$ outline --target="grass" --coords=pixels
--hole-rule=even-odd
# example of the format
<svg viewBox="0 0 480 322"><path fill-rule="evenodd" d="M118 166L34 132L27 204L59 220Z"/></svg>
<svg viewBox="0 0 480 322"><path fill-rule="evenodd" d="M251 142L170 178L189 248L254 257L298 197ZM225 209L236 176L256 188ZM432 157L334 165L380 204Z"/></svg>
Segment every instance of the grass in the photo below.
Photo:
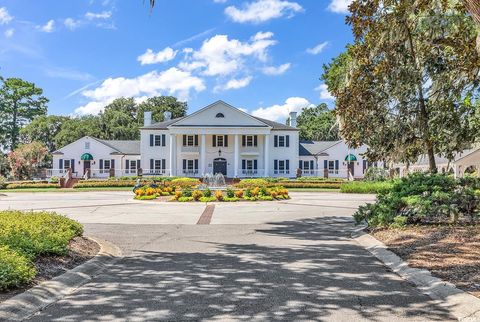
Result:
<svg viewBox="0 0 480 322"><path fill-rule="evenodd" d="M340 192L340 189L319 188L318 188L288 188L289 192Z"/></svg>
<svg viewBox="0 0 480 322"><path fill-rule="evenodd" d="M0 190L0 193L6 193L13 192L17 193L22 192L34 193L39 192L52 192L56 193L75 192L99 191L132 191L134 187L94 187L90 188L86 188L64 189L41 188L10 189L4 189Z"/></svg>

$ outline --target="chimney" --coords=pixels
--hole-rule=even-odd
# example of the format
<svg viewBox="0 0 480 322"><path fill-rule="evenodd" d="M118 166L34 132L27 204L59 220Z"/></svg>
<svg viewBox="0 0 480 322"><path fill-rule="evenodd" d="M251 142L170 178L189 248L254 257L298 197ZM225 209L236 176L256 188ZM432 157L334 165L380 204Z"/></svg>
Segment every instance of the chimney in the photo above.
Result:
<svg viewBox="0 0 480 322"><path fill-rule="evenodd" d="M290 112L290 124L288 124L292 127L296 128L297 126L297 112Z"/></svg>
<svg viewBox="0 0 480 322"><path fill-rule="evenodd" d="M164 121L168 121L171 120L172 114L170 111L165 111L164 114Z"/></svg>
<svg viewBox="0 0 480 322"><path fill-rule="evenodd" d="M145 111L144 114L144 126L148 126L151 125L152 121L152 112L150 111Z"/></svg>

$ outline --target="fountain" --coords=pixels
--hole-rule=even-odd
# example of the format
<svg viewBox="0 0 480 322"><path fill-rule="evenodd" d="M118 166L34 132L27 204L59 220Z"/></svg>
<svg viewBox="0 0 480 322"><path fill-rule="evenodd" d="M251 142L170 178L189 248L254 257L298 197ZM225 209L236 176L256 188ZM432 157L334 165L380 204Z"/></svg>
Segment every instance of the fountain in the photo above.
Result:
<svg viewBox="0 0 480 322"><path fill-rule="evenodd" d="M209 189L212 190L222 190L226 189L226 184L224 175L221 173L214 174L212 173L208 173L204 175L203 176L202 184L197 187L201 190Z"/></svg>

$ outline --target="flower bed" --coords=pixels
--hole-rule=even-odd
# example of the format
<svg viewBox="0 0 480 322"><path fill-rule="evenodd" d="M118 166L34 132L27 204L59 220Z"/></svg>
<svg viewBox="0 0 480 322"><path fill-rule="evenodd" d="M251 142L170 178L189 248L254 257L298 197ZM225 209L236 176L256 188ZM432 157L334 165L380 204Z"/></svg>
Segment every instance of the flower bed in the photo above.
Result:
<svg viewBox="0 0 480 322"><path fill-rule="evenodd" d="M54 213L45 212L1 211L0 214L0 290L4 290L19 286L28 282L36 276L36 270L32 262L39 256L46 255L62 255L66 254L70 240L77 236L81 236L83 232L83 227L77 222Z"/></svg>
<svg viewBox="0 0 480 322"><path fill-rule="evenodd" d="M153 188L145 186L136 190L134 198L138 200L152 200L162 196L171 196L170 201L187 202L211 202L215 201L224 202L251 201L271 201L276 200L289 199L288 190L281 186L268 187L264 186L242 189L236 189L236 190L229 188L223 191L220 190L212 191L208 188L204 190L193 190L189 187L180 188L177 186L173 187Z"/></svg>

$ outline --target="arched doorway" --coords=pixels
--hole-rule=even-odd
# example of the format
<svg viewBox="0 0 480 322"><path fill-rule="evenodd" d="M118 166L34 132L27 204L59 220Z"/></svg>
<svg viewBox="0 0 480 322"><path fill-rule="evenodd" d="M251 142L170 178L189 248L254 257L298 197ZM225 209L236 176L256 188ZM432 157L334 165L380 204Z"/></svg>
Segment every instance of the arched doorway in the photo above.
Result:
<svg viewBox="0 0 480 322"><path fill-rule="evenodd" d="M225 177L227 174L227 160L223 158L215 158L213 162L213 174L222 173Z"/></svg>
<svg viewBox="0 0 480 322"><path fill-rule="evenodd" d="M93 156L89 153L85 153L81 156L81 160L83 161L84 174L83 174L84 176L88 174L89 174L91 167L91 161L93 160Z"/></svg>
<svg viewBox="0 0 480 322"><path fill-rule="evenodd" d="M355 162L357 162L357 160L356 156L352 154L348 154L345 158L346 163L347 161L347 166L348 170L352 177L354 176L355 172Z"/></svg>

